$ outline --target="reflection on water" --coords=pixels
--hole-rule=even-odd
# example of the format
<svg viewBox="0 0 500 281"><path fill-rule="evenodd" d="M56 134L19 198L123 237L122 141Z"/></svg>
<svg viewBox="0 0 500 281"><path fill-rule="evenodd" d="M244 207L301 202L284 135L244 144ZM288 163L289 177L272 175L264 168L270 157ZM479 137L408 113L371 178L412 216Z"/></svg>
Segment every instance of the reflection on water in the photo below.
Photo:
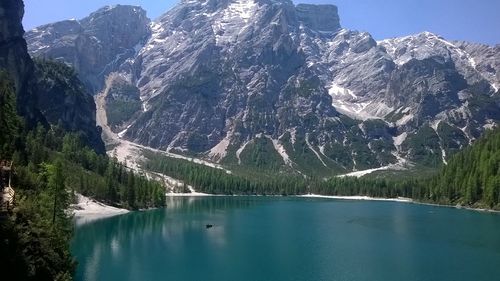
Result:
<svg viewBox="0 0 500 281"><path fill-rule="evenodd" d="M168 199L166 208L142 212L137 212L98 221L77 227L72 250L80 263L75 280L237 280L241 281L272 280L381 280L387 281L406 280L495 280L490 276L500 276L500 216L451 209L390 202L368 202L291 198L260 197L174 197ZM206 224L213 224L212 228L206 228Z"/></svg>
<svg viewBox="0 0 500 281"><path fill-rule="evenodd" d="M242 208L247 208L252 206L256 204L262 200L258 200L254 197L245 197L223 196L214 196L209 200L205 197L167 197L166 202L166 209L176 211L191 213L201 212L206 213L213 213L218 211L231 209Z"/></svg>
<svg viewBox="0 0 500 281"><path fill-rule="evenodd" d="M132 258L122 256L122 247L131 248L140 248L145 239L157 237L161 237L161 241L156 241L158 248L166 248L174 252L182 251L183 243L193 242L186 240L186 233L195 233L204 232L209 244L215 247L226 247L224 217L236 210L250 207L265 202L265 200L256 200L252 197L242 197L237 200L233 197L214 197L209 200L201 197L167 197L166 207L162 209L136 212L101 220L78 226L74 240L73 251L78 252L80 256L86 256L86 260L79 260L79 273L84 272L85 280L98 280L97 272L102 264L102 260L111 258L115 261L126 261ZM213 224L212 228L206 230L206 224Z"/></svg>
<svg viewBox="0 0 500 281"><path fill-rule="evenodd" d="M234 197L214 197L210 200L200 197L173 197L167 198L166 208L146 211L136 212L107 219L99 220L89 224L79 226L76 236L85 234L85 237L92 237L97 241L117 241L125 239L141 234L145 234L164 230L173 224L181 223L172 216L180 213L184 216L188 215L190 216L198 214L202 215L199 220L193 220L182 222L182 227L192 227L194 228L205 227L205 224L198 224L198 222L204 222L201 218L207 215L217 215L218 213L225 212L235 209L247 208L259 203L250 197L245 200L235 200ZM104 233L102 229L108 230Z"/></svg>

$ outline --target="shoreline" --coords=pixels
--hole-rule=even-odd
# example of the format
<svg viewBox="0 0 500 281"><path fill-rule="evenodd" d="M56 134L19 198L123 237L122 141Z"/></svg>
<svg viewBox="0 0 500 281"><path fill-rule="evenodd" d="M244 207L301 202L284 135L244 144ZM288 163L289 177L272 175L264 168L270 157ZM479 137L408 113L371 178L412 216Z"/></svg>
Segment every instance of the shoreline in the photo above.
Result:
<svg viewBox="0 0 500 281"><path fill-rule="evenodd" d="M485 213L500 214L500 210L489 209L481 208L476 208L458 205L451 205L432 203L422 202L414 201L410 202L412 203L422 205L433 206L438 207L442 207L466 210L468 211L472 211Z"/></svg>
<svg viewBox="0 0 500 281"><path fill-rule="evenodd" d="M167 197L200 197L217 196L221 196L221 195L204 193L199 192L181 193L172 193L169 192L165 193L166 198ZM232 196L230 195L223 195L224 196Z"/></svg>
<svg viewBox="0 0 500 281"><path fill-rule="evenodd" d="M384 198L365 196L359 196L357 195L353 196L349 196L327 195L311 194L308 194L304 195L295 195L296 197L309 198L315 198L332 199L347 200L368 201L384 201L395 202L410 203L414 203L414 201L410 198L403 197L391 198Z"/></svg>
<svg viewBox="0 0 500 281"><path fill-rule="evenodd" d="M500 210L489 209L481 208L476 208L464 206L456 205L450 205L433 203L429 203L417 201L410 198L403 197L391 198L385 198L365 196L336 196L312 194L307 194L305 195L295 195L296 197L309 198L317 198L330 199L347 200L370 201L379 201L394 202L415 204L420 205L424 205L438 207L442 207L458 209L485 213L500 214Z"/></svg>
<svg viewBox="0 0 500 281"><path fill-rule="evenodd" d="M350 196L331 195L309 194L305 194L301 195L289 195L290 197L305 198L333 199L340 200L367 201L371 201L394 202L414 204L459 209L478 212L487 213L500 214L500 210L489 209L481 208L476 208L464 206L454 205L450 205L433 203L429 203L417 201L411 198L404 197L390 198L374 197L358 195ZM281 195L242 195L234 194L236 195L222 194L212 194L196 192L191 193L166 193L166 197L198 197L221 196L235 197L239 196L258 197L264 197L262 196L271 197L273 196L278 197L288 197Z"/></svg>
<svg viewBox="0 0 500 281"><path fill-rule="evenodd" d="M115 207L107 205L92 198L84 196L80 194L76 194L77 199L77 203L70 206L70 211L73 216L74 220L77 225L81 225L98 220L115 216L125 214L130 212L129 210Z"/></svg>
<svg viewBox="0 0 500 281"><path fill-rule="evenodd" d="M70 210L76 225L82 225L99 220L108 218L129 213L133 211L107 205L94 199L84 196L80 194L76 194L78 203L70 205ZM316 199L329 199L340 200L363 201L395 202L402 203L407 203L421 205L459 209L483 213L500 214L500 210L477 208L455 205L448 205L422 202L416 201L410 198L403 197L391 198L387 198L364 196L357 195L353 196L326 195L314 194L304 194L302 195L289 195L290 197ZM165 193L166 198L185 197L243 197L288 197L288 196L278 195L238 195L212 194L197 192L190 193ZM138 210L139 211L145 211L150 209Z"/></svg>

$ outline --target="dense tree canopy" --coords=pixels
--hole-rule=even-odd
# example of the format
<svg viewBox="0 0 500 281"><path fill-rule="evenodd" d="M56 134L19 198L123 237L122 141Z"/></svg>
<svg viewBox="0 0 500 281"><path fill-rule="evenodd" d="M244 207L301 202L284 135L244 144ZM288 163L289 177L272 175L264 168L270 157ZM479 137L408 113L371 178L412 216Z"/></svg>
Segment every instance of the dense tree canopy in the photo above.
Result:
<svg viewBox="0 0 500 281"><path fill-rule="evenodd" d="M440 172L439 174L430 180L425 188L430 200L438 202L443 202L456 203L465 205L486 207L491 208L495 207L499 209L500 197L500 129L488 132L471 146L456 154Z"/></svg>
<svg viewBox="0 0 500 281"><path fill-rule="evenodd" d="M284 195L313 193L327 195L341 195L345 196L360 195L376 197L406 197L425 202L431 202L443 204L457 204L474 207L499 208L500 196L500 130L489 131L473 145L452 157L447 165L443 166L439 172L432 176L415 176L411 178L356 178L347 177L343 178L333 177L328 179L322 178L313 178L277 172L273 174L263 173L258 177L253 173L245 173L241 171L234 173L227 173L223 170L207 167L184 160L155 155L147 155L149 159L145 165L149 169L182 180L187 184L194 186L198 191L219 194L241 194Z"/></svg>
<svg viewBox="0 0 500 281"><path fill-rule="evenodd" d="M48 128L40 125L32 130L22 128L22 118L16 114L15 95L7 76L0 72L0 159L13 161L12 185L16 193L16 208L8 210L2 209L0 216L0 271L8 274L11 280L71 280L76 264L69 251L69 244L72 234L72 222L68 209L76 192L93 197L112 205L133 209L164 206L164 190L163 186L127 169L115 160L98 153L86 146L81 133L65 131L61 126L53 125Z"/></svg>

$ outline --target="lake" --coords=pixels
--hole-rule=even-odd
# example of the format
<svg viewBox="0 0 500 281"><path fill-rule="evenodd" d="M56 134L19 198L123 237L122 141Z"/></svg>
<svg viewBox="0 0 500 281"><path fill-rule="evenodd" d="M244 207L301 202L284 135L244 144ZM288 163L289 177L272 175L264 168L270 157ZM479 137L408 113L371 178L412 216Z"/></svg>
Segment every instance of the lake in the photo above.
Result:
<svg viewBox="0 0 500 281"><path fill-rule="evenodd" d="M221 280L239 281L282 280L312 281L317 280L454 280L500 280L500 215L441 207L394 202L360 201L288 197L179 197L167 199L167 207L163 209L131 213L77 226L71 250L79 263L76 280L192 280L200 281ZM206 224L213 224L212 228L206 228Z"/></svg>

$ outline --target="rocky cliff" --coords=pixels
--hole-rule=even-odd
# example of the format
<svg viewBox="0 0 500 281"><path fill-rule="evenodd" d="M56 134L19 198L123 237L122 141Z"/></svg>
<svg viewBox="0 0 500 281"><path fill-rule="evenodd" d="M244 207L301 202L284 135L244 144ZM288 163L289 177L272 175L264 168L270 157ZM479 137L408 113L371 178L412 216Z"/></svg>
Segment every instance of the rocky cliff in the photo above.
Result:
<svg viewBox="0 0 500 281"><path fill-rule="evenodd" d="M382 166L399 167L410 164L437 165L447 161L450 154L470 143L487 128L494 126L500 119L500 108L498 48L469 43L451 42L430 32L376 42L370 34L341 28L337 7L330 5L295 5L289 0L194 0L184 1L150 24L150 35L136 53L111 70L126 78L131 87L139 89L142 111L134 113L121 135L126 139L155 148L205 158L228 165L247 166L323 174L327 175ZM64 36L44 37L57 23L35 29L27 35L32 55L51 56ZM60 56L61 60L74 64L72 56ZM68 45L75 44L78 40L65 37Z"/></svg>
<svg viewBox="0 0 500 281"><path fill-rule="evenodd" d="M65 131L76 132L80 133L82 141L101 153L105 153L103 142L101 138L101 128L96 127L96 107L92 96L78 78L74 70L70 67L62 63L37 59L35 63L36 94L37 98L37 107L49 124L58 125L62 127Z"/></svg>
<svg viewBox="0 0 500 281"><path fill-rule="evenodd" d="M18 110L30 123L39 122L45 122L36 108L36 96L32 94L33 90L33 64L27 50L27 44L23 37L24 31L21 23L24 13L24 5L22 1L14 0L5 0L0 3L0 68L4 69L9 75L10 79L12 79L16 90Z"/></svg>
<svg viewBox="0 0 500 281"><path fill-rule="evenodd" d="M78 80L72 71L67 66L46 62L40 62L35 65L28 53L26 42L23 37L24 31L21 23L24 12L24 6L21 0L6 0L1 2L0 7L0 70L5 71L13 82L16 90L18 112L25 118L28 127L33 127L40 123L46 126L50 124L59 124L68 131L81 132L86 142L100 152L104 152L104 145L100 137L100 130L96 127L95 116L95 105L92 98Z"/></svg>
<svg viewBox="0 0 500 281"><path fill-rule="evenodd" d="M105 77L129 59L134 57L149 35L149 20L146 16L146 12L140 7L120 5L105 7L80 20L68 20L42 26L26 33L25 37L29 45L29 50L32 55L61 61L72 65L77 71L81 79L90 91L94 92L101 89L104 85Z"/></svg>

